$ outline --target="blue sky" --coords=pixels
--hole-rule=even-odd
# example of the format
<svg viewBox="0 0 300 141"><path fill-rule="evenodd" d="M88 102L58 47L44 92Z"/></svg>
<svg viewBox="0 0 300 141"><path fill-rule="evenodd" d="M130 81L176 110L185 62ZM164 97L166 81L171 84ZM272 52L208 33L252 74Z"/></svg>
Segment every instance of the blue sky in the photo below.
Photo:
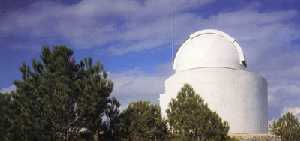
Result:
<svg viewBox="0 0 300 141"><path fill-rule="evenodd" d="M269 119L277 118L282 112L290 111L300 116L300 25L300 3L295 0L280 0L276 1L268 0L253 1L245 0L238 1L234 0L220 1L210 0L107 0L13 0L0 0L0 87L4 92L13 88L13 81L20 78L19 67L22 62L30 63L31 59L39 57L40 49L42 45L66 45L74 49L76 58L91 57L95 60L100 60L104 65L115 85L113 95L117 97L125 107L128 102L142 99L158 103L158 95L163 92L163 82L173 72L171 68L172 58L172 47L176 50L191 32L207 28L213 28L221 30L229 34L238 40L247 58L249 70L260 74L268 80L269 86Z"/></svg>

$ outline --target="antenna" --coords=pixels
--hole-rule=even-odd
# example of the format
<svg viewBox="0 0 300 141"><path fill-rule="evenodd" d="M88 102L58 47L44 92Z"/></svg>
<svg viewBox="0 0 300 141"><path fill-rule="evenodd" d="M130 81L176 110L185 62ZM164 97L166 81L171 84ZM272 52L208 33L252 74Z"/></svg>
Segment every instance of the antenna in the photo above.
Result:
<svg viewBox="0 0 300 141"><path fill-rule="evenodd" d="M175 40L174 42L175 38L175 7L173 7L175 6L171 7L171 16L170 14L171 18L171 56L172 54L171 58L171 62L173 62L174 58L174 54Z"/></svg>

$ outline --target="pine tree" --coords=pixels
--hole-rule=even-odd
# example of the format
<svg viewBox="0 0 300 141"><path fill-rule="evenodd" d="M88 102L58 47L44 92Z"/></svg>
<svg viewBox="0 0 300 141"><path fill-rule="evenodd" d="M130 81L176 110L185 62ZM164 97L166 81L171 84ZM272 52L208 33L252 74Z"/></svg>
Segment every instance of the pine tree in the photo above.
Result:
<svg viewBox="0 0 300 141"><path fill-rule="evenodd" d="M12 105L17 114L10 118L14 119L13 124L17 131L8 133L13 137L18 137L18 140L29 141L41 140L45 141L62 140L74 140L85 131L94 137L95 140L100 139L104 130L109 130L105 123L111 120L103 120L103 117L111 118L112 113L108 114L107 111L113 105L115 109L113 112L118 112L119 105L116 100L110 97L113 87L112 82L108 79L103 67L100 63L94 64L91 58L86 58L77 63L73 57L73 51L65 46L56 46L52 48L43 48L40 60L33 59L31 66L23 64L20 69L23 79L15 81L16 88L16 92L13 97ZM13 141L12 137L8 139Z"/></svg>
<svg viewBox="0 0 300 141"><path fill-rule="evenodd" d="M161 117L160 107L158 105L150 104L150 102L141 101L137 101L139 102L130 103L127 109L126 109L120 114L121 129L122 140L137 141L161 141L166 139L168 134L167 132L167 128L166 123Z"/></svg>
<svg viewBox="0 0 300 141"><path fill-rule="evenodd" d="M281 137L281 141L298 141L300 138L300 124L298 119L292 113L288 112L287 112L280 118L272 123L271 130L274 135L279 136Z"/></svg>
<svg viewBox="0 0 300 141"><path fill-rule="evenodd" d="M8 137L9 132L11 124L9 117L11 116L8 116L12 114L10 110L10 95L8 94L4 94L0 93L0 111L1 115L0 120L0 140L3 141L8 141L9 138Z"/></svg>
<svg viewBox="0 0 300 141"><path fill-rule="evenodd" d="M224 141L230 139L227 135L229 128L227 122L223 122L216 112L212 112L204 102L199 95L196 94L191 86L187 84L185 84L177 96L176 99L172 99L167 110L168 124L169 122L171 132L176 139L181 140L189 140L206 141L210 140L219 141Z"/></svg>

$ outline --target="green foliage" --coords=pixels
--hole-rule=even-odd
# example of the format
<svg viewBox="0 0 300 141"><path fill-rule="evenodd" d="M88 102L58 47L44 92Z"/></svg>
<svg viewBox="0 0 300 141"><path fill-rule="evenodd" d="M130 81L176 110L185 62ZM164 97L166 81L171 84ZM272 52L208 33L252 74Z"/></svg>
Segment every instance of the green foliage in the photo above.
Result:
<svg viewBox="0 0 300 141"><path fill-rule="evenodd" d="M3 141L15 141L20 140L21 137L26 133L22 132L21 128L24 127L26 120L19 118L23 115L21 112L22 109L18 107L19 102L15 99L17 99L17 96L15 92L10 92L12 93L0 94L0 114L1 112L0 121L0 140Z"/></svg>
<svg viewBox="0 0 300 141"><path fill-rule="evenodd" d="M274 135L279 136L281 137L281 141L298 141L300 138L300 124L298 119L292 113L288 112L285 114L280 118L272 123L271 130Z"/></svg>
<svg viewBox="0 0 300 141"><path fill-rule="evenodd" d="M12 126L10 120L11 120L9 115L13 115L14 114L11 107L11 94L4 94L0 93L0 111L1 115L0 122L0 140L3 141L8 141L9 139L9 133L12 129L11 128Z"/></svg>
<svg viewBox="0 0 300 141"><path fill-rule="evenodd" d="M150 104L149 102L139 101L140 102L130 103L128 107L128 108L123 111L120 116L121 126L120 130L121 134L123 140L136 141L161 141L166 139L167 135L167 129L166 122L161 118L161 114L160 107L157 105Z"/></svg>
<svg viewBox="0 0 300 141"><path fill-rule="evenodd" d="M1 127L5 123L4 127L9 127L2 133L9 132L4 136L8 140L14 140L33 141L41 140L45 141L50 140L73 140L83 134L90 134L96 140L105 137L106 133L115 134L109 131L114 125L114 116L119 114L118 110L119 104L115 99L109 97L113 87L112 81L108 80L107 75L100 63L93 64L92 58L86 58L77 63L73 58L73 51L65 46L56 46L52 48L43 48L40 60L33 60L31 66L23 64L20 69L22 75L22 79L14 82L17 88L16 92L9 97L13 98L4 98L1 95L1 105L9 106L5 112L1 107L1 113L6 113L1 118ZM103 117L107 117L105 121ZM84 133L81 130L85 129Z"/></svg>
<svg viewBox="0 0 300 141"><path fill-rule="evenodd" d="M168 121L170 126L170 129L174 137L178 140L186 141L187 140L191 140L206 141L210 140L217 141L222 141L230 139L227 135L229 128L228 124L222 121L220 117L214 112L212 112L200 97L200 96L196 94L190 85L186 84L184 86L178 94L176 99L172 99L166 112L167 112Z"/></svg>

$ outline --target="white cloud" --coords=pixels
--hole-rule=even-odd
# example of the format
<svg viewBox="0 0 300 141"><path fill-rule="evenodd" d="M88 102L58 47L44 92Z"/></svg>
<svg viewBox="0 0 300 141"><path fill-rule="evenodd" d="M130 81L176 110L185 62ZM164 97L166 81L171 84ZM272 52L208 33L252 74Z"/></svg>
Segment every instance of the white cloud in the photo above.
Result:
<svg viewBox="0 0 300 141"><path fill-rule="evenodd" d="M131 0L82 0L81 2L71 5L64 5L53 2L39 2L32 5L27 9L7 15L0 23L0 30L8 34L13 36L25 34L31 38L45 38L45 41L58 38L65 41L78 48L99 47L111 42L119 42L123 44L127 44L133 41L141 42L146 40L165 40L165 35L170 34L169 21L163 20L171 15L171 13L178 13L187 9L191 9L197 5L198 7L213 1L214 0L194 0L190 1L186 0L180 0L175 2L170 0L147 0L143 2ZM129 52L126 48L124 52ZM149 44L146 48L150 48ZM163 26L160 25L162 22Z"/></svg>
<svg viewBox="0 0 300 141"><path fill-rule="evenodd" d="M290 94L292 94L296 95L300 94L300 89L299 85L295 85L291 84L290 85L286 85L275 87L270 88L270 92L273 93L275 93L279 91L284 91Z"/></svg>
<svg viewBox="0 0 300 141"><path fill-rule="evenodd" d="M119 72L111 73L110 74L112 81L113 79L114 85L114 90L112 96L114 96L118 98L121 102L122 103L122 107L127 106L128 103L139 100L145 100L150 101L154 103L158 103L159 94L163 93L164 87L164 81L169 75L171 73L169 64L163 64L165 65L160 65L156 66L157 70L153 73L148 73L144 71L138 70L140 69L134 69L129 71L123 72L117 73Z"/></svg>
<svg viewBox="0 0 300 141"><path fill-rule="evenodd" d="M39 2L32 5L27 9L23 11L18 11L5 17L0 23L0 30L9 35L15 33L21 35L26 33L28 37L35 38L44 38L43 44L49 40L59 38L72 45L80 48L95 47L100 47L109 43L119 43L121 47L112 46L108 51L116 55L120 55L152 48L165 46L173 40L178 44L184 40L188 34L197 30L209 27L219 29L229 33L238 39L244 47L251 59L256 60L260 59L271 46L279 46L295 38L299 37L297 30L291 25L286 22L297 16L297 12L293 10L286 11L264 12L260 12L253 7L247 8L242 10L218 13L214 13L210 16L206 18L200 13L194 12L189 12L194 8L200 8L214 1L215 0L180 0L176 1L168 0L148 0L144 1L124 0L82 0L81 2L71 5L64 5L52 2Z"/></svg>
<svg viewBox="0 0 300 141"><path fill-rule="evenodd" d="M6 88L2 88L0 89L0 93L10 93L16 90L16 86L14 85L12 85Z"/></svg>

